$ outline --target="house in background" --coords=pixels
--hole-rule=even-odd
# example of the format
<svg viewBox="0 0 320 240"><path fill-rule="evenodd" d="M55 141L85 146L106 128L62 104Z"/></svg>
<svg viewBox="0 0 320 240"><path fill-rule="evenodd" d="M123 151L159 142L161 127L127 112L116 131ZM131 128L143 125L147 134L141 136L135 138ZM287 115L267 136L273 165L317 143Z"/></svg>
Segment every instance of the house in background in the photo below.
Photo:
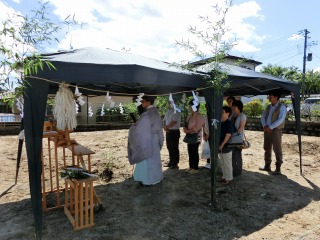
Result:
<svg viewBox="0 0 320 240"><path fill-rule="evenodd" d="M93 124L97 123L96 118L99 116L98 111L99 113L104 105L104 110L111 109L110 103L107 103L105 96L106 95L96 96L89 96L81 95L84 97L83 101L85 102L81 107L78 103L79 109L78 107L77 122L79 124ZM111 96L110 94L112 102L115 102L114 107L118 107L120 103L123 105L134 102L133 101L133 97L129 96ZM47 105L46 114L47 118L53 118L53 106L51 105ZM55 94L49 94L48 97L54 100ZM89 114L89 109L91 106L92 115L90 118Z"/></svg>
<svg viewBox="0 0 320 240"><path fill-rule="evenodd" d="M100 115L97 114L97 112L102 109L103 104L105 109L111 109L110 104L107 103L105 98L106 96L105 95L101 96L94 96L88 97L84 96L84 98L85 104L79 108L79 113L77 114L78 124L91 124L96 123L96 117ZM111 100L115 103L114 107L118 107L120 103L123 105L134 102L133 101L133 97L129 96L111 96ZM88 112L91 105L91 110L93 114L90 118L88 115Z"/></svg>
<svg viewBox="0 0 320 240"><path fill-rule="evenodd" d="M222 62L227 64L236 66L248 69L255 71L257 66L261 65L263 63L250 59L248 59L231 55L227 54L224 58ZM192 65L196 66L200 66L205 64L212 59L213 60L215 59L211 58L208 58L206 59L200 60L192 62Z"/></svg>

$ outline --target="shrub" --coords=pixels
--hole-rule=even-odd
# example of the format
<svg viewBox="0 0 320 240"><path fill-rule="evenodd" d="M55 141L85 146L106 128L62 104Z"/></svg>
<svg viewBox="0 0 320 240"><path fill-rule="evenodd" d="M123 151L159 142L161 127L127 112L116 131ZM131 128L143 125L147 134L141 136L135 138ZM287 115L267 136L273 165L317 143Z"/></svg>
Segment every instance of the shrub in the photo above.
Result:
<svg viewBox="0 0 320 240"><path fill-rule="evenodd" d="M245 104L244 103L244 107L243 112L248 116L246 117L251 117L251 118L255 117L259 117L261 116L264 109L264 107L262 101L260 99L256 99L252 101Z"/></svg>

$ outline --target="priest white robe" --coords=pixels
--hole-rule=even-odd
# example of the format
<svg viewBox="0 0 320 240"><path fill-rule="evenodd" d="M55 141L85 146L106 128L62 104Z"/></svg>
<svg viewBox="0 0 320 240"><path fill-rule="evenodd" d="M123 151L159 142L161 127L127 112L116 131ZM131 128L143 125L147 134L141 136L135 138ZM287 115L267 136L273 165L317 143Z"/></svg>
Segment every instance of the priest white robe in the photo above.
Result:
<svg viewBox="0 0 320 240"><path fill-rule="evenodd" d="M159 183L163 178L160 151L163 145L164 140L164 136L162 127L162 123L160 115L158 111L154 106L150 106L141 116L139 120L129 129L128 146L128 156L130 164L136 164L133 176L134 180L140 182L145 185L153 185Z"/></svg>

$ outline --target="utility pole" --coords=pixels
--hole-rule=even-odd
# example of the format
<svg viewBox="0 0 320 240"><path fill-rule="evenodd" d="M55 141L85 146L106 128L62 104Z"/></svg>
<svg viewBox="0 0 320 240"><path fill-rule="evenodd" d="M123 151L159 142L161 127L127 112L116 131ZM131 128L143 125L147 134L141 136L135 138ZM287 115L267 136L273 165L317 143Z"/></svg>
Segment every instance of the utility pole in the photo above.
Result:
<svg viewBox="0 0 320 240"><path fill-rule="evenodd" d="M306 63L306 55L307 41L307 37L308 33L310 33L306 28L304 31L304 51L303 62L303 66L302 83L302 96L301 100L304 100L305 94L305 79Z"/></svg>

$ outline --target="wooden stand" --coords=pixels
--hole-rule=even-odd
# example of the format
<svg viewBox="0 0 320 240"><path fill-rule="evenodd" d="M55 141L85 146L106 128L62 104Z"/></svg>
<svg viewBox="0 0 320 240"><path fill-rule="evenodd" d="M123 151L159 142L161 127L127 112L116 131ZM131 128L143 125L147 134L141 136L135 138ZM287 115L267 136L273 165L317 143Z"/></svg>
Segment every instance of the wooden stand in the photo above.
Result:
<svg viewBox="0 0 320 240"><path fill-rule="evenodd" d="M73 160L76 156L77 162L77 166L81 167L80 166L81 163L83 169L88 170L86 171L91 172L91 155L96 153L89 149L79 144L71 146L68 147L68 148L72 153L72 158ZM88 161L87 167L84 161L83 156L87 156L87 163Z"/></svg>
<svg viewBox="0 0 320 240"><path fill-rule="evenodd" d="M65 179L65 201L64 212L69 219L74 228L74 230L78 230L94 226L94 194L93 181L97 180L97 177L90 177L90 178L78 180L76 179Z"/></svg>
<svg viewBox="0 0 320 240"><path fill-rule="evenodd" d="M63 207L64 202L68 201L69 195L65 195L65 201L61 200L61 195L63 195L63 191L69 191L64 185L60 185L60 180L59 171L66 168L69 165L82 168L90 173L91 171L91 155L96 153L89 149L79 144L67 137L68 141L64 141L65 137L63 132L50 131L43 133L43 139L47 139L47 155L45 158L44 148L42 152L42 208L44 212L55 209ZM93 196L93 200L90 200L90 204L96 203L101 208L101 201L93 187L88 186L91 192L90 196ZM58 162L58 149L62 150L62 162ZM49 202L47 198L49 194L52 194L54 197L53 201ZM71 163L70 160L70 154L68 159L65 150L69 149L71 153ZM53 143L54 157L51 153L52 149L52 141ZM84 159L86 155L87 164L85 164ZM67 164L67 160L69 160L70 164ZM71 193L70 198L73 197ZM45 129L49 129L47 126ZM91 181L91 185L93 180L89 180ZM74 185L72 189L75 189ZM87 183L84 185L87 186ZM72 190L73 192L76 190Z"/></svg>
<svg viewBox="0 0 320 240"><path fill-rule="evenodd" d="M70 149L72 154L71 160L71 164L75 165L73 150L74 144L69 145L65 144L58 145L59 141L61 144L61 132L53 131L43 132L43 139L47 139L47 149L43 148L42 153L42 174L41 178L42 180L42 210L45 212L51 210L57 209L63 207L64 201L61 201L61 194L64 190L64 186L63 182L60 183L59 171L67 166L67 156L65 152L66 148ZM58 159L58 149L62 150L62 159ZM54 197L50 203L48 200L49 194ZM52 150L55 152L52 154ZM48 128L46 126L46 131ZM74 140L71 142L75 142Z"/></svg>
<svg viewBox="0 0 320 240"><path fill-rule="evenodd" d="M60 192L64 189L61 185L60 187L59 178L58 155L57 143L58 135L57 131L52 131L48 132L44 132L42 138L47 139L48 149L48 156L45 161L44 155L44 151L42 149L42 177L41 175L42 181L42 208L44 212L50 209L55 209L61 207L60 198ZM56 202L55 206L49 208L47 204L47 194L56 192ZM51 152L51 141L53 141L54 149L54 156L52 160ZM47 188L46 186L47 183Z"/></svg>
<svg viewBox="0 0 320 240"><path fill-rule="evenodd" d="M69 150L72 151L72 155L73 163L76 156L77 161L77 165L74 165L80 167L80 163L83 169L88 171L90 174L91 170L91 155L96 153L91 150L79 144L75 145L73 145L68 147ZM99 197L96 193L94 189L93 188L94 199L94 203L100 205L101 203L101 201ZM88 168L87 168L83 158L85 156L87 156L87 164Z"/></svg>

